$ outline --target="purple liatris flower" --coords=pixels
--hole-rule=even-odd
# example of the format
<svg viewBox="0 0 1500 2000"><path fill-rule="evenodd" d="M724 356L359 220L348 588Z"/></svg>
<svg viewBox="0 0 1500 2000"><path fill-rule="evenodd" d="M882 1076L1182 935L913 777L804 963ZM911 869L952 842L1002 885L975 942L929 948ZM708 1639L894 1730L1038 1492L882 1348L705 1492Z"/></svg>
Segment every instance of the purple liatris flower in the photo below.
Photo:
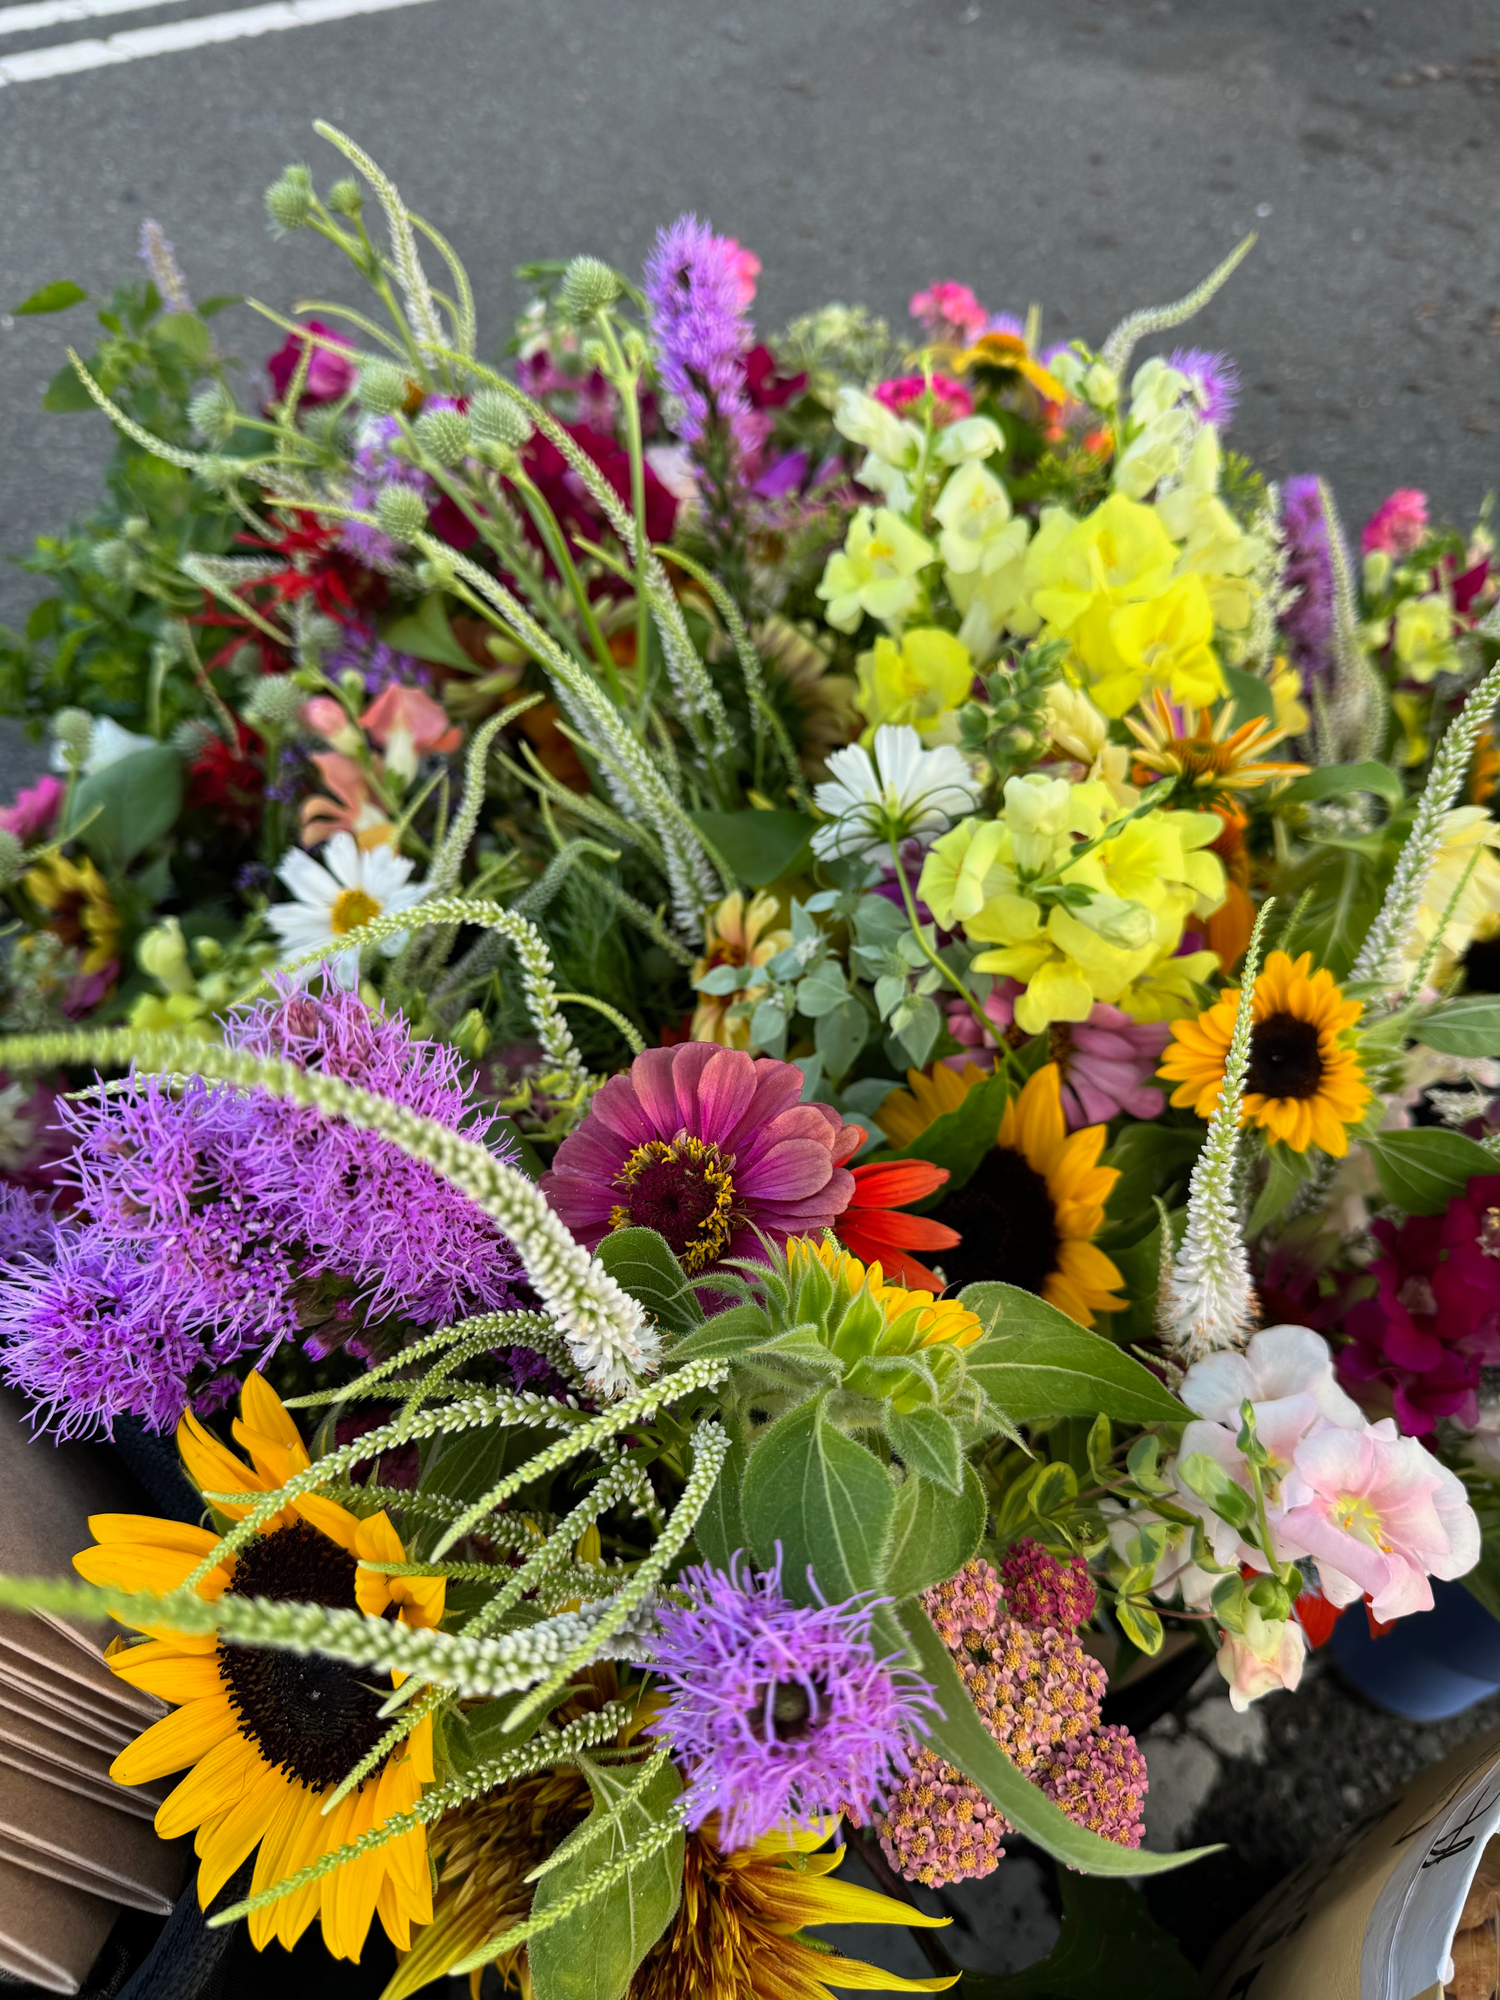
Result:
<svg viewBox="0 0 1500 2000"><path fill-rule="evenodd" d="M720 237L693 215L685 215L659 233L645 270L645 290L651 313L662 383L682 408L677 432L687 443L698 440L714 416L727 424L741 451L749 454L762 442L764 427L751 407L746 385L745 358L751 341L742 276L742 251L732 240Z"/></svg>
<svg viewBox="0 0 1500 2000"><path fill-rule="evenodd" d="M878 1659L871 1637L871 1602L866 1598L811 1608L795 1607L782 1592L779 1555L773 1572L754 1574L735 1556L727 1573L701 1565L686 1572L680 1582L690 1604L663 1610L653 1664L669 1691L668 1704L652 1731L667 1740L690 1778L684 1801L690 1827L721 1814L720 1842L727 1852L749 1846L778 1826L848 1810L865 1819L909 1769L913 1743L937 1708L928 1684L898 1661Z"/></svg>
<svg viewBox="0 0 1500 2000"><path fill-rule="evenodd" d="M0 1273L7 1263L25 1258L42 1259L49 1256L58 1225L49 1199L13 1182L0 1181Z"/></svg>
<svg viewBox="0 0 1500 2000"><path fill-rule="evenodd" d="M1298 595L1280 615L1280 624L1293 662L1305 686L1330 672L1334 614L1334 586L1327 527L1318 477L1302 474L1289 479L1283 488L1281 526L1285 549L1283 584Z"/></svg>
<svg viewBox="0 0 1500 2000"><path fill-rule="evenodd" d="M1177 349L1168 357L1168 365L1188 379L1191 402L1200 418L1222 432L1230 423L1238 404L1240 381L1237 365L1229 354L1197 349Z"/></svg>
<svg viewBox="0 0 1500 2000"><path fill-rule="evenodd" d="M374 512L381 487L392 484L408 485L424 499L431 499L433 490L429 476L395 453L393 447L402 430L395 417L373 417L366 420L358 434L348 498L349 506L363 512ZM344 521L339 540L357 559L371 569L389 569L396 561L396 543L379 528L360 521ZM456 408L452 401L433 402L430 408Z"/></svg>

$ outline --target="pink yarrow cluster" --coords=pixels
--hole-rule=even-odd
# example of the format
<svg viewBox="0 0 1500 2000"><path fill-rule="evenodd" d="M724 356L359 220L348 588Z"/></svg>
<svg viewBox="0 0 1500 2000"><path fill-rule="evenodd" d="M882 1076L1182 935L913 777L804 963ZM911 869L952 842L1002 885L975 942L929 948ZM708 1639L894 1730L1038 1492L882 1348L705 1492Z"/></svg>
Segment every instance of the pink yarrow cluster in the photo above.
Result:
<svg viewBox="0 0 1500 2000"><path fill-rule="evenodd" d="M1144 1761L1127 1731L1101 1728L1104 1670L1083 1650L1074 1629L1094 1611L1094 1590L1079 1559L1060 1561L1029 1539L1015 1545L1002 1564L1003 1575L979 1558L966 1564L955 1577L924 1594L923 1607L951 1654L984 1726L1009 1758L1077 1821L1124 1845L1137 1846L1142 1838L1141 1807L1147 1786ZM928 1750L919 1752L878 1827L883 1850L903 1877L930 1886L988 1875L998 1863L1008 1824L980 1790L953 1767Z"/></svg>

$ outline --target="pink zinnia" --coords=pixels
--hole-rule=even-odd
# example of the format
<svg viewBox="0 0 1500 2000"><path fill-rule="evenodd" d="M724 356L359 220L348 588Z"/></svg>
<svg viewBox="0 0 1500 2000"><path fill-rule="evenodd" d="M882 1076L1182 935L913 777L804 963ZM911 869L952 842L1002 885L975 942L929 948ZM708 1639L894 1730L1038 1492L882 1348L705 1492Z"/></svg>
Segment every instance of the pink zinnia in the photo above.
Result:
<svg viewBox="0 0 1500 2000"><path fill-rule="evenodd" d="M936 427L941 428L973 414L973 401L969 391L962 383L935 372L930 383L934 398L933 421ZM899 416L904 415L924 394L929 386L927 378L919 373L884 381L874 387L872 393L876 400Z"/></svg>
<svg viewBox="0 0 1500 2000"><path fill-rule="evenodd" d="M1151 1082L1171 1031L1165 1023L1138 1023L1112 1004L1097 1002L1083 1023L1054 1023L1049 1032L1051 1058L1058 1063L1062 1079L1061 1099L1068 1131L1105 1123L1122 1111L1144 1121L1159 1116L1163 1106L1162 1092ZM966 1048L994 1049L1014 1021L1014 1003L1022 989L1008 978L995 986L983 1005L995 1031L982 1031L967 1006L958 1001L949 1010L948 1031ZM973 1059L966 1055L947 1060L960 1067Z"/></svg>
<svg viewBox="0 0 1500 2000"><path fill-rule="evenodd" d="M661 1232L691 1276L729 1256L762 1256L761 1234L782 1245L789 1237L823 1230L845 1209L854 1191L854 1176L840 1164L856 1151L864 1136L825 1104L799 1102L804 1078L797 1066L699 1042L646 1051L598 1091L580 1128L562 1144L540 1185L551 1206L581 1243L592 1249L612 1230L634 1224Z"/></svg>
<svg viewBox="0 0 1500 2000"><path fill-rule="evenodd" d="M1395 489L1366 523L1361 535L1362 553L1382 552L1399 557L1411 553L1424 539L1428 526L1428 498L1420 489Z"/></svg>
<svg viewBox="0 0 1500 2000"><path fill-rule="evenodd" d="M14 834L21 842L23 848L32 846L45 837L52 827L65 795L65 786L56 776L44 775L35 785L19 792L12 806L0 810L0 827Z"/></svg>
<svg viewBox="0 0 1500 2000"><path fill-rule="evenodd" d="M971 344L987 327L988 315L971 288L954 281L936 281L925 290L912 295L908 309L932 336L958 339L964 345Z"/></svg>
<svg viewBox="0 0 1500 2000"><path fill-rule="evenodd" d="M339 400L352 386L357 372L353 360L320 343L312 347L301 398L303 404L314 405ZM343 333L317 320L310 320L303 329L290 333L280 349L268 358L266 364L277 400L285 398L299 364L307 333L319 336L341 348L350 349L351 343Z"/></svg>

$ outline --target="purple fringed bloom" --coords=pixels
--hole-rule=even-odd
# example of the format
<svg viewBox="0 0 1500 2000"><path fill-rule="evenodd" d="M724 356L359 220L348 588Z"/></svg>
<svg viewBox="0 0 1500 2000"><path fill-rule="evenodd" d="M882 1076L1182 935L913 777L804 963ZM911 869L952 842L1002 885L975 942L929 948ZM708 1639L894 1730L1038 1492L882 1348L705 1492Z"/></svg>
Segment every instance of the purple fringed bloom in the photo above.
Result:
<svg viewBox="0 0 1500 2000"><path fill-rule="evenodd" d="M139 254L146 264L167 312L177 314L191 314L195 308L184 277L176 262L174 247L157 221L147 218L141 225Z"/></svg>
<svg viewBox="0 0 1500 2000"><path fill-rule="evenodd" d="M1285 548L1283 579L1285 586L1299 594L1280 615L1281 630L1304 687L1330 672L1334 613L1333 573L1319 479L1314 475L1298 475L1286 481L1282 495L1281 527Z"/></svg>
<svg viewBox="0 0 1500 2000"><path fill-rule="evenodd" d="M364 512L374 512L380 487L391 484L408 485L429 502L434 495L430 477L394 452L393 447L402 430L395 417L369 418L360 429L354 458L348 505ZM340 542L367 568L387 570L397 561L397 545L378 527L359 521L345 521L340 531ZM431 403L430 408L456 407L451 401Z"/></svg>
<svg viewBox="0 0 1500 2000"><path fill-rule="evenodd" d="M762 443L764 427L751 407L746 386L745 355L752 339L744 302L739 248L689 213L659 232L645 270L645 293L650 306L661 381L682 407L677 433L686 443L698 440L714 414L726 423L741 451L749 455Z"/></svg>
<svg viewBox="0 0 1500 2000"><path fill-rule="evenodd" d="M376 1135L261 1095L191 1078L177 1087L151 1076L64 1106L61 1114L76 1143L64 1175L79 1191L77 1219L59 1227L55 1267L19 1261L0 1287L0 1338L7 1342L4 1377L40 1401L43 1420L66 1435L104 1427L130 1411L158 1430L171 1428L207 1376L252 1353L261 1361L305 1322L307 1303L321 1298L325 1317L308 1338L327 1353L329 1328L344 1328L352 1349L383 1322L427 1324L516 1305L524 1276L513 1250L486 1215L441 1177ZM469 1103L456 1050L415 1040L402 1019L370 1014L357 997L331 986L321 995L290 988L226 1023L225 1042L369 1089L469 1138L483 1139L486 1114Z"/></svg>
<svg viewBox="0 0 1500 2000"><path fill-rule="evenodd" d="M9 1262L27 1258L44 1259L50 1255L58 1226L50 1199L15 1183L0 1181L0 1270Z"/></svg>
<svg viewBox="0 0 1500 2000"><path fill-rule="evenodd" d="M414 656L391 647L371 628L356 620L344 622L344 637L325 655L325 668L329 678L337 680L343 672L352 668L361 674L367 693L374 698L393 684L430 690L434 681L430 668Z"/></svg>
<svg viewBox="0 0 1500 2000"><path fill-rule="evenodd" d="M1240 378L1238 368L1232 357L1222 352L1194 349L1176 349L1168 358L1168 365L1188 379L1192 400L1201 419L1221 431L1229 425L1237 407L1240 388Z"/></svg>
<svg viewBox="0 0 1500 2000"><path fill-rule="evenodd" d="M897 1661L878 1659L871 1638L872 1603L867 1597L807 1609L795 1606L782 1592L780 1552L774 1571L756 1575L735 1556L727 1573L703 1565L684 1572L680 1586L692 1601L686 1609L663 1609L652 1665L671 1692L653 1733L666 1739L691 1778L684 1799L690 1827L721 1814L720 1843L727 1852L747 1847L779 1825L850 1811L864 1821L910 1768L912 1746L937 1706L927 1682Z"/></svg>

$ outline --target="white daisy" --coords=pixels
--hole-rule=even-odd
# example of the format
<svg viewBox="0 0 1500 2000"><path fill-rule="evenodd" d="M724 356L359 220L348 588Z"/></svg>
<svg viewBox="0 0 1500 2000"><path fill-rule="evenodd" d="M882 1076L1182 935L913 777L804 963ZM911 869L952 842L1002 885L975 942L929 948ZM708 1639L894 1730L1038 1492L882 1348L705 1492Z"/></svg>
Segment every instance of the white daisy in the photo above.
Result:
<svg viewBox="0 0 1500 2000"><path fill-rule="evenodd" d="M337 832L322 849L323 864L298 848L288 852L276 872L296 900L269 908L266 915L284 946L283 961L295 960L316 947L330 947L328 964L341 985L353 989L359 977L360 955L357 932L380 917L414 907L426 893L425 885L408 883L414 863L384 844L363 852L348 832ZM404 933L380 941L380 951L394 957L407 941Z"/></svg>
<svg viewBox="0 0 1500 2000"><path fill-rule="evenodd" d="M927 845L945 831L953 820L976 810L980 788L962 754L951 744L927 750L913 727L885 725L876 730L873 751L850 745L827 757L830 779L815 788L815 803L830 819L813 834L813 850L825 859L857 852L877 861L888 855L890 842L916 837Z"/></svg>

